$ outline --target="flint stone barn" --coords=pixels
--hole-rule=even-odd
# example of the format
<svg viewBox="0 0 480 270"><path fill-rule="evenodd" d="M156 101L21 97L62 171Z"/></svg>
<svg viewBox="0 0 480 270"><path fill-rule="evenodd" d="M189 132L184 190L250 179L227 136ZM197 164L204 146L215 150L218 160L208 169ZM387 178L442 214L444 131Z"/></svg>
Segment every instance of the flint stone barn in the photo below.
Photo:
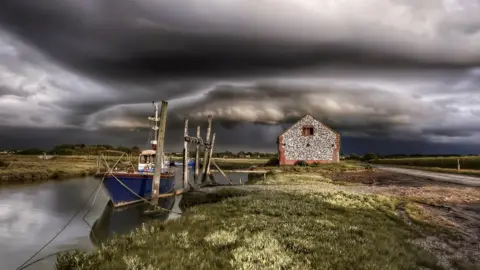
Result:
<svg viewBox="0 0 480 270"><path fill-rule="evenodd" d="M279 154L279 161L280 165L293 165L300 161L304 161L309 164L316 163L337 163L340 159L340 135L319 121L309 114L307 114L292 126L279 136L277 141Z"/></svg>

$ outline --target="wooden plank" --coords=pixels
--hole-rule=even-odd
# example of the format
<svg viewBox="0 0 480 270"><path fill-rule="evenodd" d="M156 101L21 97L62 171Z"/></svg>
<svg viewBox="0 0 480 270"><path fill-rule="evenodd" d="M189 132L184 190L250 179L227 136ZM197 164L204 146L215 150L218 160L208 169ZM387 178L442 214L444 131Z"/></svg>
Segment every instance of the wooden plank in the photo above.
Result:
<svg viewBox="0 0 480 270"><path fill-rule="evenodd" d="M211 161L212 163L224 177L228 180L230 185L232 185L232 182L228 177L221 169L216 163L214 160Z"/></svg>
<svg viewBox="0 0 480 270"><path fill-rule="evenodd" d="M221 170L225 173L253 173L264 174L268 172L269 171L263 170ZM211 172L221 172L218 170L212 169Z"/></svg>

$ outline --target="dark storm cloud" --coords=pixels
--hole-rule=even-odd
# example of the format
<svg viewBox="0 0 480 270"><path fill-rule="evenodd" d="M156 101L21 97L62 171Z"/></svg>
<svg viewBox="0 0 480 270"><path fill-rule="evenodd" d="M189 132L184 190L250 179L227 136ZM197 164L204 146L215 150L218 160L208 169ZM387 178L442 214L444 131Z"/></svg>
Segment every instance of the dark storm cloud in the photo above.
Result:
<svg viewBox="0 0 480 270"><path fill-rule="evenodd" d="M369 1L362 7L353 2L350 9L344 8L347 13L343 13L336 7L322 7L322 2L301 1L296 4L286 1L276 3L240 1L230 3L232 10L227 4L216 1L206 2L199 5L194 1L156 2L144 1L76 1L40 0L35 2L24 0L5 0L0 3L0 25L14 32L66 65L90 74L107 76L116 80L129 79L134 80L149 79L175 75L196 77L201 76L217 77L222 75L239 76L254 75L258 72L275 72L322 65L339 64L398 68L402 66L472 66L480 63L480 52L476 49L480 43L477 33L480 23L476 17L455 19L468 13L450 15L440 3L431 1L419 7L415 4L398 1ZM384 14L378 14L378 24L370 24L355 8L368 14L377 12L381 6L385 6ZM388 19L389 12L394 15L406 11L412 19L408 21ZM432 19L426 23L421 19L429 15ZM273 13L267 11L275 7L277 11ZM307 5L313 5L311 10L306 10ZM297 12L295 16L285 11Z"/></svg>
<svg viewBox="0 0 480 270"><path fill-rule="evenodd" d="M455 98L455 93L446 94L441 92L439 97L426 90L422 96L416 96L418 89L404 86L391 89L389 85L363 86L354 80L350 83L342 80L338 83L327 82L310 78L304 78L300 81L292 80L263 81L256 83L223 83L214 85L196 98L183 103L173 101L169 106L168 128L181 130L184 117L189 117L191 126L201 123L211 114L214 118L214 122L224 129L235 131L245 123L256 124L258 128L265 125L284 126L271 136L275 137L287 127L304 115L308 113L345 135L364 137L385 137L409 140L413 138L426 140L444 138L475 140L480 131L473 127L480 126L479 120L471 115L476 110L471 101L478 97L471 88L471 99ZM96 129L114 126L133 129L139 127L146 127L145 117L152 111L151 106L139 104L114 106L91 116L88 127Z"/></svg>
<svg viewBox="0 0 480 270"><path fill-rule="evenodd" d="M396 139L406 141L463 142L474 143L480 140L480 131L472 127L478 126L480 71L475 66L480 66L479 1L417 1L399 0L325 1L303 0L260 1L182 0L177 1L47 0L2 0L0 4L0 128L5 139L16 141L20 140L4 129L35 127L22 136L26 138L38 133L48 142L47 135L61 140L64 133L67 141L82 140L86 143L104 141L121 144L144 140L148 116L152 113L151 100L169 99L169 132L182 136L183 117L189 116L191 127L204 123L207 115L213 114L219 142L225 146L245 145L258 148L270 144L276 136L305 113L309 113L341 132L343 137Z"/></svg>

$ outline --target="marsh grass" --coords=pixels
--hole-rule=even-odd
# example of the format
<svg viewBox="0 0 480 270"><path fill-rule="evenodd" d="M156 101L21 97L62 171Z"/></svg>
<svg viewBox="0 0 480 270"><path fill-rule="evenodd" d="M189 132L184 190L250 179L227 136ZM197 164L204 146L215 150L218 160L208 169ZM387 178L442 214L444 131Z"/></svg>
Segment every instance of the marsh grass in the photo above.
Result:
<svg viewBox="0 0 480 270"><path fill-rule="evenodd" d="M250 185L296 185L313 184L328 183L332 183L331 179L328 175L328 173L314 173L296 172L276 173L272 171L266 174L266 179L260 178L250 180L245 184Z"/></svg>
<svg viewBox="0 0 480 270"><path fill-rule="evenodd" d="M34 181L53 179L61 179L65 178L90 175L94 173L96 169L96 165L95 160L81 159L71 159L66 157L62 157L52 160L42 160L34 156L7 156L0 159L0 183L20 183Z"/></svg>
<svg viewBox="0 0 480 270"><path fill-rule="evenodd" d="M274 191L235 191L231 189L223 189L218 193L206 195L197 200L194 193L189 199L187 193L188 209L183 217L165 223L153 222L147 224L127 235L114 237L92 253L75 252L63 254L57 258L56 269L60 270L69 269L352 269L417 269L423 267L438 268L434 257L408 241L420 236L423 232L415 230L396 214L397 199L375 195L361 195L338 192L308 194L303 196L296 194Z"/></svg>

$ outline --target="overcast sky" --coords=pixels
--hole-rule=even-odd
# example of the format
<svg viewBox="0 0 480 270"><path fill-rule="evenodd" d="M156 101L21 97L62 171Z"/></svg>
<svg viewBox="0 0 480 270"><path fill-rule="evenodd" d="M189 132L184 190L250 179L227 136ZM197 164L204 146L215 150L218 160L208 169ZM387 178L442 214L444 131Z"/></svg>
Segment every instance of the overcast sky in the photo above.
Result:
<svg viewBox="0 0 480 270"><path fill-rule="evenodd" d="M205 126L207 114L213 114L219 149L275 151L277 135L307 112L342 134L343 152L420 153L480 153L480 15L480 0L472 0L184 0L167 1L151 0L1 0L0 5L0 148L50 147L62 143L103 143L145 147L148 140L148 117L152 112L151 100L169 100L167 150L173 151L181 149L183 117L188 116L194 124Z"/></svg>

